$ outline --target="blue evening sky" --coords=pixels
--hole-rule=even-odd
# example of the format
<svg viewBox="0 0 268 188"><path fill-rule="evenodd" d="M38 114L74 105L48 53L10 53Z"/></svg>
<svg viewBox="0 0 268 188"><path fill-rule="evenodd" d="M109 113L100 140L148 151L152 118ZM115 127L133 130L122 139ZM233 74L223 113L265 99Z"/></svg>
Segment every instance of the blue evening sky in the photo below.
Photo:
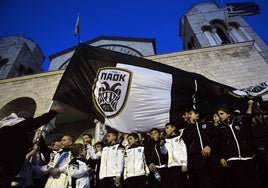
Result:
<svg viewBox="0 0 268 188"><path fill-rule="evenodd" d="M160 54L172 52L182 51L182 43L179 34L179 19L193 4L201 2L208 2L205 0L0 0L0 37L3 37L15 34L20 34L38 43L42 50L46 58L43 67L46 72L50 63L49 56L70 47L74 46L78 43L78 39L74 35L74 30L77 13L80 12L80 40L84 42L103 35L110 36L136 37L139 38L154 38L156 42L157 53ZM261 14L252 16L244 16L244 18L264 41L268 44L267 24L268 16L268 0L250 0L250 2L255 2L260 6ZM240 0L214 0L222 8L224 3L233 2L248 2Z"/></svg>

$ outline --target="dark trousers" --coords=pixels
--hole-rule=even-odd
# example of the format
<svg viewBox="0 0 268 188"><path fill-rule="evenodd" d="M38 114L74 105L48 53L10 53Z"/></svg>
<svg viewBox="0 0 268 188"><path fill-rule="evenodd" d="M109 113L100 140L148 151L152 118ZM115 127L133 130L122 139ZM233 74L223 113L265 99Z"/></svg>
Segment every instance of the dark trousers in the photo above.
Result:
<svg viewBox="0 0 268 188"><path fill-rule="evenodd" d="M117 186L116 186L114 181L114 177L106 177L108 178L104 178L100 180L98 188L117 188Z"/></svg>
<svg viewBox="0 0 268 188"><path fill-rule="evenodd" d="M195 188L204 188L202 187L211 188L216 188L214 187L221 188L227 188L222 185L222 175L220 166L217 164L209 163L209 164L201 168L197 169L192 169L191 172L191 177L193 181L195 184Z"/></svg>
<svg viewBox="0 0 268 188"><path fill-rule="evenodd" d="M126 179L125 179L124 183L124 187L127 188L146 188L147 184L147 177L145 175L141 176L130 177Z"/></svg>
<svg viewBox="0 0 268 188"><path fill-rule="evenodd" d="M187 172L182 172L181 170L181 166L174 166L176 167L172 167L168 168L168 174L167 187L170 188L187 188L189 183L189 177Z"/></svg>
<svg viewBox="0 0 268 188"><path fill-rule="evenodd" d="M238 160L228 161L228 167L227 167L230 180L231 183L233 188L253 188L251 187L258 188L262 188L261 182L260 179L260 175L255 160L251 159L253 160Z"/></svg>
<svg viewBox="0 0 268 188"><path fill-rule="evenodd" d="M151 188L166 188L168 184L168 176L169 176L168 172L168 168L164 167L166 168L157 168L157 170L159 173L161 177L161 181L156 180L156 178L155 178L153 173L151 171L148 181L148 187Z"/></svg>

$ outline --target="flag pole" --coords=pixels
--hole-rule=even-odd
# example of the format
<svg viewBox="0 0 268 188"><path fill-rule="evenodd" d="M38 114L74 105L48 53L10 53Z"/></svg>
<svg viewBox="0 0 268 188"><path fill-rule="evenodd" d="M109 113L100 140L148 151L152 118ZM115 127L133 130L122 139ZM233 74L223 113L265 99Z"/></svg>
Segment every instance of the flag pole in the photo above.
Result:
<svg viewBox="0 0 268 188"><path fill-rule="evenodd" d="M79 45L80 41L80 15L78 11L77 16L76 22L74 30L74 35L77 35L78 43Z"/></svg>
<svg viewBox="0 0 268 188"><path fill-rule="evenodd" d="M224 10L224 13L226 21L229 22L229 18L226 7L225 2L224 0L221 0L222 6Z"/></svg>
<svg viewBox="0 0 268 188"><path fill-rule="evenodd" d="M36 130L35 129L35 133L33 141L38 141L41 136L43 135L45 137L46 128L47 124L46 125L42 125L41 127ZM47 111L48 112L49 112L53 105L54 101L55 100L52 100ZM55 122L55 118L57 117L54 117L48 124L52 123L53 125Z"/></svg>

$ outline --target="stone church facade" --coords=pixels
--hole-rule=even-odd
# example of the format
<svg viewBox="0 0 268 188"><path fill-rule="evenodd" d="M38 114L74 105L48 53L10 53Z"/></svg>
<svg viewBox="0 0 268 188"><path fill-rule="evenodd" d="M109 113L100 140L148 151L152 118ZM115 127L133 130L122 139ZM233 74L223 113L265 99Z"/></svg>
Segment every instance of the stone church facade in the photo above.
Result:
<svg viewBox="0 0 268 188"><path fill-rule="evenodd" d="M230 43L230 44L210 46L177 52L155 55L143 56L145 58L175 67L187 71L201 74L210 79L239 89L258 84L268 80L268 65L264 57L254 45L254 41L243 41L245 42ZM0 80L0 118L4 117L12 112L21 110L21 109L30 111L34 116L38 116L48 111L52 102L53 96L56 90L58 84L64 72L64 69L53 70L48 72ZM78 137L81 133L81 130L84 131L88 126L92 126L92 119L90 125L87 115L79 113L74 109L68 109L56 119L56 124L65 126L66 128L62 130ZM74 123L83 127L80 131L71 129L71 133L69 127L73 125ZM60 53L52 56L58 63L60 56L64 58L64 54L61 51ZM61 59L62 63L66 63L70 57L70 54L73 50L72 50L65 53L65 54L69 54L65 59ZM154 54L154 49L150 52ZM55 67L61 67L59 64ZM110 47L106 44L106 48Z"/></svg>

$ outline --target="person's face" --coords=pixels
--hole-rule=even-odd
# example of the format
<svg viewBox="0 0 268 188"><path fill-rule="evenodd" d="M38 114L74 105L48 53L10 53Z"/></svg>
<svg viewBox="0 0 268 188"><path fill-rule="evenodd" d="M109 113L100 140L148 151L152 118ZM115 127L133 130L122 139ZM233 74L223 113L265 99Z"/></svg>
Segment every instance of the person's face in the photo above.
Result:
<svg viewBox="0 0 268 188"><path fill-rule="evenodd" d="M87 153L85 148L83 148L82 152L80 154L81 158L86 158L86 155Z"/></svg>
<svg viewBox="0 0 268 188"><path fill-rule="evenodd" d="M136 139L132 136L128 136L128 142L130 146L135 145L133 144L137 144L138 140L139 139Z"/></svg>
<svg viewBox="0 0 268 188"><path fill-rule="evenodd" d="M54 144L52 149L56 151L58 151L61 147L61 142L60 141L56 141Z"/></svg>
<svg viewBox="0 0 268 188"><path fill-rule="evenodd" d="M156 141L160 139L160 135L161 136L159 132L155 130L153 130L153 132L152 130L150 134L152 139Z"/></svg>
<svg viewBox="0 0 268 188"><path fill-rule="evenodd" d="M116 139L116 135L112 133L108 133L106 138L107 144L112 144Z"/></svg>
<svg viewBox="0 0 268 188"><path fill-rule="evenodd" d="M72 144L72 142L69 136L63 136L61 140L61 147L62 149L66 149L70 148L70 147Z"/></svg>
<svg viewBox="0 0 268 188"><path fill-rule="evenodd" d="M225 121L228 120L228 119L230 116L231 115L225 112L226 111L218 110L218 115L221 121Z"/></svg>
<svg viewBox="0 0 268 188"><path fill-rule="evenodd" d="M98 144L94 146L95 152L103 151L102 150L102 146Z"/></svg>
<svg viewBox="0 0 268 188"><path fill-rule="evenodd" d="M189 112L184 112L184 115L183 113L182 117L185 122L189 121Z"/></svg>
<svg viewBox="0 0 268 188"><path fill-rule="evenodd" d="M189 117L191 122L195 122L198 118L199 120L199 113L195 113L194 111L190 111L189 113Z"/></svg>
<svg viewBox="0 0 268 188"><path fill-rule="evenodd" d="M219 123L220 122L220 118L219 118L218 114L214 114L213 117L213 122L215 123Z"/></svg>
<svg viewBox="0 0 268 188"><path fill-rule="evenodd" d="M176 128L175 127L171 125L167 125L165 128L165 131L168 136L172 135L174 132Z"/></svg>
<svg viewBox="0 0 268 188"><path fill-rule="evenodd" d="M84 135L82 139L83 139L83 143L86 144L84 145L91 144L91 139L88 135Z"/></svg>

